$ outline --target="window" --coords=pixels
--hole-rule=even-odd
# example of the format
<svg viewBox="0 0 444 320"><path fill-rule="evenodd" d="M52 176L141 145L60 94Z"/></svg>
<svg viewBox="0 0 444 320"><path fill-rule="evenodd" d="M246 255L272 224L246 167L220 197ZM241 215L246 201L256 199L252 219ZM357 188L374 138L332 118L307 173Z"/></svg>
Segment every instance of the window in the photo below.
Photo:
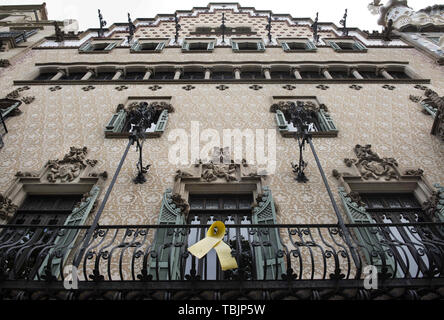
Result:
<svg viewBox="0 0 444 320"><path fill-rule="evenodd" d="M241 52L246 51L244 52L255 51L265 51L265 46L262 41L232 41L232 47L233 51L237 52Z"/></svg>
<svg viewBox="0 0 444 320"><path fill-rule="evenodd" d="M58 73L54 71L42 71L44 72L40 72L40 74L33 80L41 81L45 81L50 80Z"/></svg>
<svg viewBox="0 0 444 320"><path fill-rule="evenodd" d="M328 42L333 49L338 52L366 52L367 48L361 43L357 41L352 42L338 41L328 41Z"/></svg>
<svg viewBox="0 0 444 320"><path fill-rule="evenodd" d="M410 76L407 75L405 71L397 70L392 71L388 70L388 73L395 79L410 79Z"/></svg>
<svg viewBox="0 0 444 320"><path fill-rule="evenodd" d="M171 71L155 71L153 75L152 75L150 79L157 80L170 80L174 79L175 72Z"/></svg>
<svg viewBox="0 0 444 320"><path fill-rule="evenodd" d="M107 53L111 51L117 44L117 42L96 42L98 43L92 42L89 42L85 43L79 47L79 52L82 53Z"/></svg>
<svg viewBox="0 0 444 320"><path fill-rule="evenodd" d="M380 73L375 70L369 71L371 70L358 70L359 74L365 79L384 79L384 78Z"/></svg>
<svg viewBox="0 0 444 320"><path fill-rule="evenodd" d="M200 79L204 79L205 77L205 76L204 72L200 71L186 71L182 73L180 78L183 79L196 80Z"/></svg>
<svg viewBox="0 0 444 320"><path fill-rule="evenodd" d="M60 79L61 80L81 80L86 73L86 71L78 71L76 72L69 72Z"/></svg>
<svg viewBox="0 0 444 320"><path fill-rule="evenodd" d="M106 71L101 71L99 72L98 72L89 79L94 80L112 80L113 76L114 78L115 73L113 70L112 72Z"/></svg>
<svg viewBox="0 0 444 320"><path fill-rule="evenodd" d="M144 78L145 74L145 72L139 71L132 71L130 72L126 72L123 77L123 79L128 80L142 80Z"/></svg>
<svg viewBox="0 0 444 320"><path fill-rule="evenodd" d="M281 80L288 79L293 79L294 77L294 75L289 72L291 71L271 71L270 73L271 79L283 79Z"/></svg>
<svg viewBox="0 0 444 320"><path fill-rule="evenodd" d="M333 79L349 79L350 77L350 76L347 71L348 70L329 70L329 72Z"/></svg>
<svg viewBox="0 0 444 320"><path fill-rule="evenodd" d="M165 42L144 42L140 41L142 42L137 42L133 44L130 50L132 52L146 53L153 52L161 52L165 46Z"/></svg>
<svg viewBox="0 0 444 320"><path fill-rule="evenodd" d="M174 111L174 109L169 103L163 102L152 102L148 104L147 102L131 102L127 108L120 108L111 118L105 128L105 137L110 138L128 138L131 127L129 115L130 109L141 105L150 110L152 115L151 126L146 131L147 137L157 137L161 136L165 129L168 121L169 113Z"/></svg>
<svg viewBox="0 0 444 320"><path fill-rule="evenodd" d="M218 80L227 80L234 79L234 75L232 71L213 71L211 74L211 79Z"/></svg>
<svg viewBox="0 0 444 320"><path fill-rule="evenodd" d="M182 47L182 52L203 52L212 51L214 48L215 42L213 41L184 41Z"/></svg>
<svg viewBox="0 0 444 320"><path fill-rule="evenodd" d="M264 79L264 76L262 72L260 71L241 71L241 79Z"/></svg>
<svg viewBox="0 0 444 320"><path fill-rule="evenodd" d="M243 195L239 194L226 195L190 195L189 201L190 207L190 211L188 215L187 223L195 225L203 225L207 226L216 221L222 221L227 227L227 233L224 239L227 244L236 239L236 230L228 228L230 224L251 224L253 196L250 194ZM214 250L208 253L205 258L198 261L196 266L197 274L201 276L201 279L214 280L216 279L221 280L226 278L226 274L220 269L219 262ZM188 238L188 246L192 245L206 236L206 228L196 229L191 229ZM185 273L188 274L191 268L192 258L186 260ZM249 238L247 229L240 229L241 236L244 241ZM231 245L234 247L235 243Z"/></svg>
<svg viewBox="0 0 444 320"><path fill-rule="evenodd" d="M10 222L10 224L25 225L33 225L30 228L17 230L11 229L7 229L1 234L2 239L9 239L13 243L22 243L20 256L7 262L7 266L10 270L14 269L16 278L24 278L33 279L36 275L42 262L39 254L48 250L48 246L54 244L60 229L45 228L45 226L63 226L68 217L72 212L75 206L80 202L82 195L28 195Z"/></svg>
<svg viewBox="0 0 444 320"><path fill-rule="evenodd" d="M304 70L300 72L302 79L317 79L324 78L324 76L321 76L319 70Z"/></svg>
<svg viewBox="0 0 444 320"><path fill-rule="evenodd" d="M370 216L373 223L386 224L396 224L422 222L430 222L413 194L409 193L393 194L386 193L382 194L360 194L362 200L365 204L365 209ZM397 226L391 226L383 229L383 235L385 239L394 245L391 248L396 260L399 264L401 268L400 273L403 277L406 274L415 275L418 271L421 278L429 267L429 260L426 253L424 256L419 254L418 250L422 250L424 243L420 244L421 240L427 241L427 235L420 230L412 232L412 227L399 225ZM418 244L416 246L404 244L413 242ZM395 245L398 241L405 245Z"/></svg>
<svg viewBox="0 0 444 320"><path fill-rule="evenodd" d="M275 119L281 135L285 137L293 137L297 131L296 122L292 115L292 111L296 106L297 103L303 103L304 108L310 113L313 122L309 129L309 131L316 137L326 137L337 136L338 131L332 119L324 105L320 106L317 102L308 101L304 102L300 101L283 101L271 105L270 111L275 113Z"/></svg>
<svg viewBox="0 0 444 320"><path fill-rule="evenodd" d="M292 41L288 40L290 41L283 41L282 40L281 45L284 51L288 52L295 51L316 51L317 49L314 43L310 41Z"/></svg>

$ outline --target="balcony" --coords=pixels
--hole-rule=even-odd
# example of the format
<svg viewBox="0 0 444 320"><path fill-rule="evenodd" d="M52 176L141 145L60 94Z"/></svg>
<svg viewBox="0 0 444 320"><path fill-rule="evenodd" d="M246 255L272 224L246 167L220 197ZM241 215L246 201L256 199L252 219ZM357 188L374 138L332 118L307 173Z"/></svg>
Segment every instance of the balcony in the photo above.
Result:
<svg viewBox="0 0 444 320"><path fill-rule="evenodd" d="M187 248L196 242L200 230L205 232L208 226L194 225L123 225L101 226L93 229L89 226L70 226L2 225L0 236L0 286L4 299L120 299L124 300L141 299L165 299L178 300L198 297L213 300L246 298L253 299L282 299L290 297L301 299L345 299L442 298L444 294L444 223L421 223L384 224L349 224L342 230L336 225L279 225L251 224L227 225L224 241L229 244L238 263L238 269L222 271L213 250L200 260L188 253ZM365 269L366 265L373 265L378 272L378 289L368 290L364 288ZM78 288L68 290L64 288L70 267L78 262Z"/></svg>

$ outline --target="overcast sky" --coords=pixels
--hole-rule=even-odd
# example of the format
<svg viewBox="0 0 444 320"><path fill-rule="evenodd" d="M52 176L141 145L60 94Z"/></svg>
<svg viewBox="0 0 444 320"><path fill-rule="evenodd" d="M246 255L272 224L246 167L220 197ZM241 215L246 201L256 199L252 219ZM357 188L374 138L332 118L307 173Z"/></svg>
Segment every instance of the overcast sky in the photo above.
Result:
<svg viewBox="0 0 444 320"><path fill-rule="evenodd" d="M133 19L138 18L151 18L160 13L165 14L171 14L178 10L189 10L193 7L206 7L211 0L165 0L161 1L133 0L116 1L106 0L1 0L2 5L13 4L40 4L46 1L49 19L60 20L70 18L78 20L80 31L93 27L98 27L97 9L101 10L104 19L108 22L108 26L116 22L126 22L128 11ZM377 24L377 16L372 15L366 7L372 0L275 0L271 1L259 0L243 0L238 2L245 7L254 7L259 10L270 10L274 13L288 13L295 17L314 17L318 10L320 22L333 22L338 24L344 13L346 7L348 10L347 26L360 28L362 30L382 30ZM439 0L408 0L409 6L416 10L439 3ZM388 0L383 0L382 2L387 4ZM224 2L219 0L214 2Z"/></svg>

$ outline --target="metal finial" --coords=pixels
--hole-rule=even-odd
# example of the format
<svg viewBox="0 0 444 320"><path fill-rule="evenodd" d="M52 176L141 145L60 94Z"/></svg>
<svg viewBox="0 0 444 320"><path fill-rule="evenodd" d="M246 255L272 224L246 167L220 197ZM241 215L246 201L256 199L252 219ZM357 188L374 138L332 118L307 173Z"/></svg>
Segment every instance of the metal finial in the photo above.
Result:
<svg viewBox="0 0 444 320"><path fill-rule="evenodd" d="M98 35L99 37L103 37L104 35L103 28L107 23L104 19L103 21L103 17L101 13L100 9L98 9L99 25L99 30Z"/></svg>
<svg viewBox="0 0 444 320"><path fill-rule="evenodd" d="M315 20L311 27L312 27L313 33L313 39L316 45L319 41L318 28L318 17L319 13L317 11Z"/></svg>
<svg viewBox="0 0 444 320"><path fill-rule="evenodd" d="M179 31L181 28L180 23L179 25L178 20L177 13L175 13L175 19L174 17L175 25L175 31L176 29L175 38L175 43L178 43Z"/></svg>
<svg viewBox="0 0 444 320"><path fill-rule="evenodd" d="M220 26L222 33L222 43L225 43L225 38L224 40L226 27L225 24L225 17L223 12L222 14L222 25Z"/></svg>
<svg viewBox="0 0 444 320"><path fill-rule="evenodd" d="M129 12L128 14L128 26L129 24L128 28L129 34L127 37L128 39L128 43L131 42L132 39L134 35L135 31L136 28L131 19L130 14Z"/></svg>
<svg viewBox="0 0 444 320"><path fill-rule="evenodd" d="M340 20L340 23L343 27L343 36L348 36L348 31L346 26L347 18L347 9L345 9L345 13L344 14L343 19Z"/></svg>

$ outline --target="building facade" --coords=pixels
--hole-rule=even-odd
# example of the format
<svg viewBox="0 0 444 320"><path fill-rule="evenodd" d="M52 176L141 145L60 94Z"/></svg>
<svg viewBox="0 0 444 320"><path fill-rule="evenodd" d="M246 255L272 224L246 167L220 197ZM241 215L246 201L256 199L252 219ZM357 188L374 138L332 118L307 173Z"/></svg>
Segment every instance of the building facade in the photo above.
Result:
<svg viewBox="0 0 444 320"><path fill-rule="evenodd" d="M0 70L1 107L3 122L2 147L0 151L0 283L2 299L175 299L199 298L211 300L244 298L255 299L442 299L444 292L443 188L438 183L444 183L444 116L442 51L426 52L407 39L412 30L405 31L391 13L392 0L380 12L391 17L396 30L370 34L354 28L243 7L236 3L211 3L206 7L114 24L78 33L64 31L65 24L48 20L44 5L29 9L29 24L42 25L40 38L25 48L2 44L1 59L8 60ZM206 236L207 227L216 221L223 221L227 229L223 241L230 246L239 268L223 271L213 250L199 260L186 249ZM19 6L1 6L1 27L13 32L12 21L2 22L18 12L27 11ZM442 23L433 21L432 32L442 50ZM367 275L377 276L378 288L363 287ZM438 9L421 11L433 16Z"/></svg>

